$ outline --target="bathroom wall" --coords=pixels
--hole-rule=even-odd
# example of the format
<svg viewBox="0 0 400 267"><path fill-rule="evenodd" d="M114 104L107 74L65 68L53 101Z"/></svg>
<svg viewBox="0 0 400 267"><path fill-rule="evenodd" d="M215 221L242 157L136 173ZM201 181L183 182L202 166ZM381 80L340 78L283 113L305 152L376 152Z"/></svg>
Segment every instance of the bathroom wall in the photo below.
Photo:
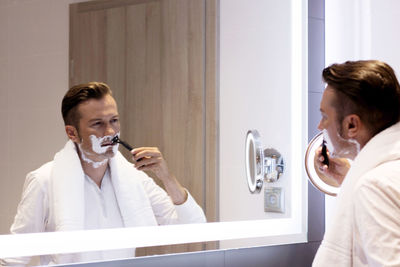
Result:
<svg viewBox="0 0 400 267"><path fill-rule="evenodd" d="M69 4L80 1L72 0L0 0L0 119L2 126L0 137L3 143L0 158L0 168L2 172L0 179L0 234L8 233L19 202L25 177L28 172L37 168L44 163L51 160L55 152L61 148L66 140L62 120L60 108L61 99L68 88L68 56Z"/></svg>
<svg viewBox="0 0 400 267"><path fill-rule="evenodd" d="M369 58L375 58L386 62L393 67L398 78L400 78L400 55L399 51L400 43L400 36L397 32L400 21L400 2L395 0L370 0L371 2L369 9L370 14L370 19L367 25L370 29L370 41L371 41Z"/></svg>
<svg viewBox="0 0 400 267"><path fill-rule="evenodd" d="M292 0L276 1L255 0L251 2L239 0L220 0L220 148L220 180L219 184L220 200L220 221L259 219L290 219L297 220L288 235L300 230L295 227L301 227L302 220L296 217L295 213L305 214L306 210L304 198L307 192L305 175L295 165L301 161L302 153L296 158L294 154L293 138L298 141L302 136L306 139L306 120L298 127L293 127L294 113L306 114L297 108L296 104L300 106L306 103L305 97L300 92L298 98L294 99L293 86L299 91L303 90L301 82L293 79L293 72L294 56L292 52L293 33L292 22ZM251 194L247 186L245 164L245 140L247 131L254 129L260 133L263 148L275 148L281 153L286 163L284 175L274 184L265 183L260 193ZM264 212L264 191L265 187L278 187L283 189L285 201L285 209L284 213ZM270 237L257 241L253 240L248 244L275 244L291 240L280 236L275 239ZM243 245L245 241L223 241L221 247L236 246L239 242ZM299 242L303 239L299 238L291 239Z"/></svg>
<svg viewBox="0 0 400 267"><path fill-rule="evenodd" d="M251 194L248 189L245 172L245 140L247 131L255 129L259 131L264 147L273 147L282 153L286 160L290 157L290 91L291 87L290 78L290 64L291 60L290 51L290 25L290 0L276 2L272 1L257 0L251 5L241 0L220 0L220 7L220 141L220 217L221 221L238 220L244 220L250 218L259 219L283 217L279 213L264 213L263 194ZM285 187L287 196L290 196L291 169L287 168L283 178L273 185ZM290 205L286 206L287 214L290 214ZM290 203L289 197L286 202Z"/></svg>

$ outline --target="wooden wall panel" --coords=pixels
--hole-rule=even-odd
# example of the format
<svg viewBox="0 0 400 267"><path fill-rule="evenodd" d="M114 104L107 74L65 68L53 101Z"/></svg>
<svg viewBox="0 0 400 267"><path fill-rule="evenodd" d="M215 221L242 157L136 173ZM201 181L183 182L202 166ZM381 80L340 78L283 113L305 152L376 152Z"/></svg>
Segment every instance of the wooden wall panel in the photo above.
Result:
<svg viewBox="0 0 400 267"><path fill-rule="evenodd" d="M217 17L219 13L219 0L206 0L205 3L205 53L205 75L204 79L205 83L205 148L204 157L205 167L204 198L206 199L204 206L208 222L215 222L219 221L219 166L219 146L218 142L219 136L219 108L218 71L219 45L218 32L219 26ZM205 246L208 249L214 249L218 248L218 242L207 242Z"/></svg>
<svg viewBox="0 0 400 267"><path fill-rule="evenodd" d="M85 82L104 79L106 76L106 60L105 56L106 34L106 10L98 10L100 11L89 12L82 15L76 12L70 19L70 23L71 27L80 29L77 31L70 31L70 86L80 83ZM75 11L73 6L71 6L71 12Z"/></svg>
<svg viewBox="0 0 400 267"><path fill-rule="evenodd" d="M128 90L126 92L126 111L125 122L127 122L126 129L123 134L127 140L131 142L134 146L157 146L164 151L161 135L163 130L162 113L161 85L160 72L160 36L161 32L160 25L160 2L153 2L148 4L134 5L127 7L127 49L126 53L127 63L127 69L126 82Z"/></svg>
<svg viewBox="0 0 400 267"><path fill-rule="evenodd" d="M124 119L127 111L125 104L127 87L126 86L126 67L127 63L126 54L126 7L117 7L115 8L110 8L106 10L106 45L105 49L106 75L103 80L112 88L114 98L118 104L118 107L121 118ZM125 132L125 123L120 126L122 127L121 131Z"/></svg>
<svg viewBox="0 0 400 267"><path fill-rule="evenodd" d="M204 168L203 164L204 146L204 60L203 53L204 45L203 41L204 35L204 9L202 1L193 0L187 1L172 0L163 2L163 16L162 27L163 37L161 70L161 80L162 89L163 139L167 158L175 158L180 160L171 163L171 167L185 186L191 187L191 192L198 202L203 203ZM203 13L199 16L192 15L189 11L193 9Z"/></svg>

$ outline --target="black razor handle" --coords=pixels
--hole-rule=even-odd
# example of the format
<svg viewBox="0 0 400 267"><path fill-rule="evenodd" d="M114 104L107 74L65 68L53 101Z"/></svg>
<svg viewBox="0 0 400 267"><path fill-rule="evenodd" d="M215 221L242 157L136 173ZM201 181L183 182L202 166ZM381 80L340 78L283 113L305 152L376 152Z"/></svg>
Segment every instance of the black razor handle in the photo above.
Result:
<svg viewBox="0 0 400 267"><path fill-rule="evenodd" d="M123 141L117 136L115 136L112 140L113 143L118 143L120 144L130 151L133 149L129 144Z"/></svg>
<svg viewBox="0 0 400 267"><path fill-rule="evenodd" d="M119 139L119 142L117 143L119 143L123 146L130 151L133 149L129 144Z"/></svg>
<svg viewBox="0 0 400 267"><path fill-rule="evenodd" d="M118 143L125 147L127 150L132 151L133 148L127 143L123 141L117 136L115 136L112 140L113 143ZM144 158L140 158L136 161L140 161Z"/></svg>
<svg viewBox="0 0 400 267"><path fill-rule="evenodd" d="M327 153L326 141L324 140L323 139L322 146L322 151L321 153L323 156L324 157L323 164L327 165L329 168L329 161Z"/></svg>

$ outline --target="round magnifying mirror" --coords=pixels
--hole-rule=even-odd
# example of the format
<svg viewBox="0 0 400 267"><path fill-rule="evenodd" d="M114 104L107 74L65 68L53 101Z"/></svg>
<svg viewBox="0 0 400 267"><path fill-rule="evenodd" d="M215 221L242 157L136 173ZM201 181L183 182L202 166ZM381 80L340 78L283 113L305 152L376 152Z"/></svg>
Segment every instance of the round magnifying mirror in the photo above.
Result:
<svg viewBox="0 0 400 267"><path fill-rule="evenodd" d="M336 196L340 189L340 186L337 181L332 178L326 176L318 170L316 166L315 159L315 153L318 148L322 145L323 139L322 131L312 139L309 144L305 156L305 166L308 177L311 183L318 189L324 193L332 196Z"/></svg>
<svg viewBox="0 0 400 267"><path fill-rule="evenodd" d="M245 151L246 173L248 187L251 193L257 193L261 190L263 183L263 178L264 174L263 167L263 151L260 140L260 136L256 130L251 130L247 132L246 139Z"/></svg>

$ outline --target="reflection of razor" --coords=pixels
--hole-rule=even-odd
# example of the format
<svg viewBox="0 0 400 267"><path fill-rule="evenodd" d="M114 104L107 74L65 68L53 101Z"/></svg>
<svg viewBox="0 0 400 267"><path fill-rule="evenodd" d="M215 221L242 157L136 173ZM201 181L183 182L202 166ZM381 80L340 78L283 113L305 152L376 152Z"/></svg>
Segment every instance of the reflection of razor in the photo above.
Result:
<svg viewBox="0 0 400 267"><path fill-rule="evenodd" d="M124 146L124 147L130 151L133 149L130 145L118 138L120 137L116 136L112 139L112 142L113 144L118 143Z"/></svg>
<svg viewBox="0 0 400 267"><path fill-rule="evenodd" d="M112 140L112 144L120 143L118 144L120 144L127 149L127 150L132 151L133 148L129 144L122 140L117 136L115 136ZM144 158L140 158L136 161L140 161Z"/></svg>
<svg viewBox="0 0 400 267"><path fill-rule="evenodd" d="M324 158L323 163L324 164L328 166L329 168L329 161L327 153L327 149L326 142L327 141L323 140L322 145L322 152L321 152Z"/></svg>

